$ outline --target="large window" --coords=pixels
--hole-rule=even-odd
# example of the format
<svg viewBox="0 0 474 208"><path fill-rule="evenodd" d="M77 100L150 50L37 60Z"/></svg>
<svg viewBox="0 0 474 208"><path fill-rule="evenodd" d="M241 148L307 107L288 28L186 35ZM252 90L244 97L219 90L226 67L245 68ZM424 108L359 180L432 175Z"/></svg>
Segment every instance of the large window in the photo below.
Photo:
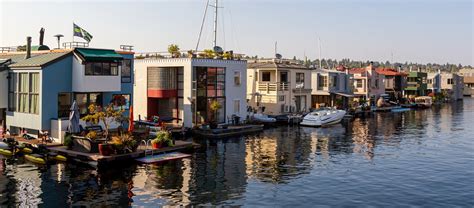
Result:
<svg viewBox="0 0 474 208"><path fill-rule="evenodd" d="M72 103L72 94L70 93L59 93L58 96L58 118L68 118L69 116L70 110Z"/></svg>
<svg viewBox="0 0 474 208"><path fill-rule="evenodd" d="M118 63L110 62L87 62L85 66L85 75L90 76L117 76L118 74Z"/></svg>
<svg viewBox="0 0 474 208"><path fill-rule="evenodd" d="M270 72L262 72L262 74L261 81L264 82L270 82L271 78L270 77Z"/></svg>
<svg viewBox="0 0 474 208"><path fill-rule="evenodd" d="M327 76L320 76L322 75L318 76L318 87L320 88L327 87L328 85L328 80Z"/></svg>
<svg viewBox="0 0 474 208"><path fill-rule="evenodd" d="M24 113L39 114L39 80L39 73L31 73L23 72L21 73L10 73L9 85L8 87L9 91L8 98L8 105L9 111L15 111Z"/></svg>
<svg viewBox="0 0 474 208"><path fill-rule="evenodd" d="M94 104L100 106L102 106L102 94L100 93L76 93L75 95L75 99L79 109L80 114L82 115L86 115L88 112L88 107L90 104Z"/></svg>
<svg viewBox="0 0 474 208"><path fill-rule="evenodd" d="M112 97L111 103L113 103L115 109L118 110L128 110L130 106L130 94L113 94Z"/></svg>
<svg viewBox="0 0 474 208"><path fill-rule="evenodd" d="M121 79L122 83L130 83L131 81L131 63L132 63L130 59L125 59L123 62L121 70Z"/></svg>
<svg viewBox="0 0 474 208"><path fill-rule="evenodd" d="M233 105L234 109L234 114L238 114L236 115L240 114L240 100L234 100L234 107Z"/></svg>
<svg viewBox="0 0 474 208"><path fill-rule="evenodd" d="M296 82L297 84L304 83L304 73L296 73Z"/></svg>
<svg viewBox="0 0 474 208"><path fill-rule="evenodd" d="M196 112L194 120L198 123L209 122L215 119L219 123L225 123L225 68L201 67L195 67L193 75L193 96L195 99L196 104L192 106L193 111ZM210 105L213 101L217 101L221 104L222 108L218 110L217 115L215 115L210 109Z"/></svg>

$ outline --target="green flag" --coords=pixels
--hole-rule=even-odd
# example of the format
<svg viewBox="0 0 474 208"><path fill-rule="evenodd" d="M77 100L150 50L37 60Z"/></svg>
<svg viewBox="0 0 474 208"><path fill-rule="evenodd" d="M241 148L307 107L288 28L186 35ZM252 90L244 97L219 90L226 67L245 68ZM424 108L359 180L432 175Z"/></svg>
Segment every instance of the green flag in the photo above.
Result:
<svg viewBox="0 0 474 208"><path fill-rule="evenodd" d="M77 25L73 23L73 35L79 37L80 37L87 41L88 42L90 42L93 36L85 30L80 27Z"/></svg>

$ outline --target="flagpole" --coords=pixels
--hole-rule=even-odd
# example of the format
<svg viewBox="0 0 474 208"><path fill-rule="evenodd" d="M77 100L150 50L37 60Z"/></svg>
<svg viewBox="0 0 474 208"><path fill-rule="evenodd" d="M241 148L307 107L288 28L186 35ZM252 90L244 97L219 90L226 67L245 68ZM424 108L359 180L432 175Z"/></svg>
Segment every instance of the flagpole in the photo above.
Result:
<svg viewBox="0 0 474 208"><path fill-rule="evenodd" d="M74 20L73 23L73 31L72 40L71 47L74 42L74 28L75 30L74 24Z"/></svg>

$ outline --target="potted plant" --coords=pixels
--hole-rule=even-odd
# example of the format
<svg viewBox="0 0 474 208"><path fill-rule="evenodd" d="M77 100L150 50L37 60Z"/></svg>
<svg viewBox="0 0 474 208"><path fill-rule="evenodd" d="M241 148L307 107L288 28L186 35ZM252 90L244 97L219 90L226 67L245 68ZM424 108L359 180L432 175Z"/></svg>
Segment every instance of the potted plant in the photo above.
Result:
<svg viewBox="0 0 474 208"><path fill-rule="evenodd" d="M205 58L207 58L211 59L215 58L216 54L215 53L212 49L206 49L205 48L204 53Z"/></svg>
<svg viewBox="0 0 474 208"><path fill-rule="evenodd" d="M138 145L137 141L133 138L133 136L127 133L123 133L118 136L113 136L110 143L112 146L116 154L123 154L135 152L138 146Z"/></svg>
<svg viewBox="0 0 474 208"><path fill-rule="evenodd" d="M158 133L157 131L157 136L151 141L153 149L157 149L168 146L174 146L173 141L170 133L166 131L159 131Z"/></svg>
<svg viewBox="0 0 474 208"><path fill-rule="evenodd" d="M180 54L179 50L180 50L179 46L175 44L170 44L168 47L168 52L171 54L172 58L179 58L181 54Z"/></svg>
<svg viewBox="0 0 474 208"><path fill-rule="evenodd" d="M218 116L218 109L219 111L222 107L221 103L216 100L213 100L210 105L210 109L213 113L212 118L210 122L210 128L213 129L217 128L218 124L217 118Z"/></svg>
<svg viewBox="0 0 474 208"><path fill-rule="evenodd" d="M73 139L71 134L70 133L66 133L64 139L64 146L66 146L68 150L72 149L73 145Z"/></svg>

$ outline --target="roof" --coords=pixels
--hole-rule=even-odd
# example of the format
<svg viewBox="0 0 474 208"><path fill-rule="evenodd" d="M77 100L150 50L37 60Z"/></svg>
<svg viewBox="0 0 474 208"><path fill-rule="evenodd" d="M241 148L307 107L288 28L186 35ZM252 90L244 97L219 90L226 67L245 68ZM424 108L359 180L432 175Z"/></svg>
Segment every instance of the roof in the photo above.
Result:
<svg viewBox="0 0 474 208"><path fill-rule="evenodd" d="M408 74L404 72L398 72L397 70L390 68L379 68L375 70L377 71L376 72L383 75L388 76L407 76Z"/></svg>
<svg viewBox="0 0 474 208"><path fill-rule="evenodd" d="M309 70L309 68L305 66L300 64L288 63L269 62L265 62L251 63L250 62L247 64L247 68L253 68L251 69L260 68L265 68L274 69L278 68L293 69L305 69Z"/></svg>
<svg viewBox="0 0 474 208"><path fill-rule="evenodd" d="M85 61L114 61L121 60L123 59L122 55L118 54L115 50L103 49L82 48L81 48L76 48L75 51L77 51L80 55Z"/></svg>
<svg viewBox="0 0 474 208"><path fill-rule="evenodd" d="M349 73L352 74L357 74L366 72L366 68L353 68L349 70Z"/></svg>
<svg viewBox="0 0 474 208"><path fill-rule="evenodd" d="M4 54L0 54L0 59L11 59L12 63L8 66L11 68L33 67L43 67L48 64L65 56L69 54L71 52L69 51L47 51L49 52L37 53L32 53L30 58L26 59L25 58L25 53L16 53L10 54L8 53Z"/></svg>

